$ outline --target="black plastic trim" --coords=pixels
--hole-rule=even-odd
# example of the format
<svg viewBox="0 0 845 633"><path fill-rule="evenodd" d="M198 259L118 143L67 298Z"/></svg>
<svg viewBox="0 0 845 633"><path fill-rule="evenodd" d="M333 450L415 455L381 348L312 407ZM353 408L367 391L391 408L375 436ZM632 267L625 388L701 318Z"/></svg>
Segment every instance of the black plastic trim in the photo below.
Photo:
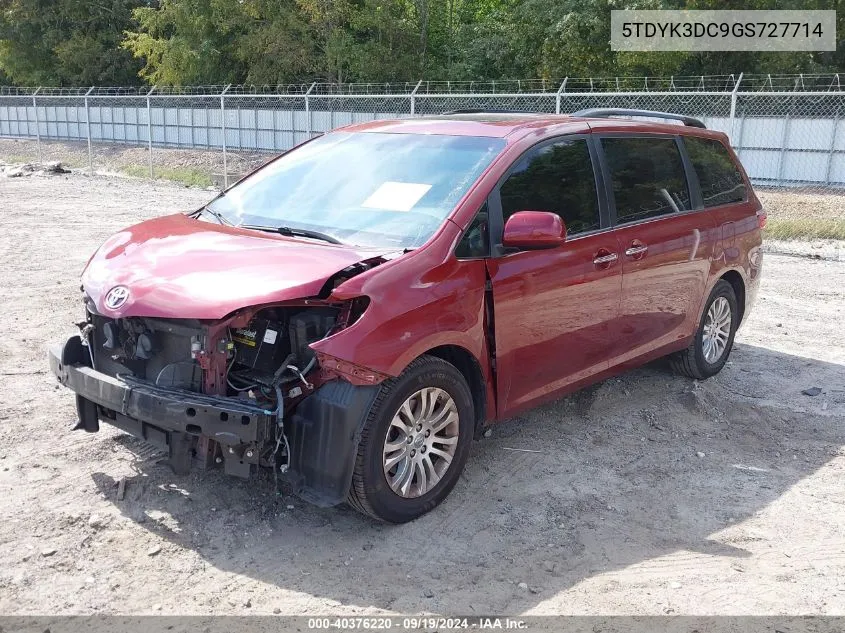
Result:
<svg viewBox="0 0 845 633"><path fill-rule="evenodd" d="M684 137L679 135L676 139L676 143L680 153L686 174L687 183L690 195L691 210L702 210L705 208L701 191L699 178L687 150Z"/></svg>
<svg viewBox="0 0 845 633"><path fill-rule="evenodd" d="M289 468L284 477L294 488L296 494L306 501L321 507L333 506L345 501L350 487L362 429L380 386L357 386L342 380L334 380L325 384L298 404L296 410L286 422L286 432L290 448Z"/></svg>
<svg viewBox="0 0 845 633"><path fill-rule="evenodd" d="M660 118L670 120L676 120L681 122L686 126L707 129L705 124L701 120L688 116L665 112L634 109L610 108L590 108L571 113L569 116L583 118L608 118L612 116L642 117L651 118Z"/></svg>

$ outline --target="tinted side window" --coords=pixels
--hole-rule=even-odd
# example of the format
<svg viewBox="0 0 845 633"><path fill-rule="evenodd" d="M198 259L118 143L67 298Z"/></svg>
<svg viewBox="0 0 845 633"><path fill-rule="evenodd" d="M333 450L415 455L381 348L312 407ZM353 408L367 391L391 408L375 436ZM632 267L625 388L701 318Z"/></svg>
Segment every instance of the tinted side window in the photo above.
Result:
<svg viewBox="0 0 845 633"><path fill-rule="evenodd" d="M457 247L455 253L458 258L464 258L485 257L489 256L489 237L488 208L487 203L485 203L467 229Z"/></svg>
<svg viewBox="0 0 845 633"><path fill-rule="evenodd" d="M696 171L700 183L704 206L708 208L724 204L744 201L746 197L745 185L738 169L724 145L716 140L691 137L685 137L684 142L691 161Z"/></svg>
<svg viewBox="0 0 845 633"><path fill-rule="evenodd" d="M617 214L617 225L690 209L690 198L682 159L675 140L670 138L624 138L602 138L602 144L610 173Z"/></svg>
<svg viewBox="0 0 845 633"><path fill-rule="evenodd" d="M583 139L572 139L545 146L531 152L520 160L515 169L500 188L503 215L505 223L514 212L526 210L554 212L562 218L570 235L599 228L599 212L595 179L587 141Z"/></svg>

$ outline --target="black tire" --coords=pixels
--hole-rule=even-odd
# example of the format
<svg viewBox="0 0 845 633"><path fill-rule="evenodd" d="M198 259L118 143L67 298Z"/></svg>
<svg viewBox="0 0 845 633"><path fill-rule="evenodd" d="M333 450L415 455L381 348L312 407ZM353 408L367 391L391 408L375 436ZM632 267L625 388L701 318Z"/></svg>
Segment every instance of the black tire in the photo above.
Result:
<svg viewBox="0 0 845 633"><path fill-rule="evenodd" d="M383 382L362 430L350 490L346 501L356 510L382 521L396 524L410 521L432 510L447 496L457 482L467 460L474 430L474 412L471 392L463 376L453 365L433 356L422 356L411 363L399 377ZM454 456L437 484L427 492L415 498L402 497L391 489L384 471L384 445L393 417L406 400L418 391L428 386L444 390L454 401L458 414L458 437Z"/></svg>
<svg viewBox="0 0 845 633"><path fill-rule="evenodd" d="M727 361L731 351L739 321L738 303L732 286L726 280L719 280L714 287L705 303L703 311L693 340L688 348L671 356L670 363L674 371L694 379L702 380L717 374L724 366ZM713 362L708 362L705 357L703 343L704 328L710 306L720 297L724 297L727 301L731 312L731 326L726 346L719 357Z"/></svg>

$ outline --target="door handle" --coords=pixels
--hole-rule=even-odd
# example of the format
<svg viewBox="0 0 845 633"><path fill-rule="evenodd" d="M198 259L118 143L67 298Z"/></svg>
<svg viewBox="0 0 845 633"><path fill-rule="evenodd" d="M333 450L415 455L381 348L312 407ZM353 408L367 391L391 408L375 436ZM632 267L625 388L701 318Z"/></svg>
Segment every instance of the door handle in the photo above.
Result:
<svg viewBox="0 0 845 633"><path fill-rule="evenodd" d="M625 251L625 255L631 257L635 257L647 254L648 246L644 245L637 245L629 248Z"/></svg>
<svg viewBox="0 0 845 633"><path fill-rule="evenodd" d="M593 261L595 265L603 265L610 264L618 259L618 255L615 253L608 254L595 257Z"/></svg>

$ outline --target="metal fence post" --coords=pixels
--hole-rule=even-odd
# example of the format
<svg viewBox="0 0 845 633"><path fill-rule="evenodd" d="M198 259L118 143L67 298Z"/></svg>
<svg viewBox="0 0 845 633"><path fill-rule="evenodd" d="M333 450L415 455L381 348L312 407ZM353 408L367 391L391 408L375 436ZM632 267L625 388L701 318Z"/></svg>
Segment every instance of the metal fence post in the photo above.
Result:
<svg viewBox="0 0 845 633"><path fill-rule="evenodd" d="M35 121L36 130L37 150L37 159L39 164L43 163L42 162L42 154L40 142L40 126L38 114L38 109L36 100L36 96L42 87L38 87L35 91L32 96L32 100L33 104Z"/></svg>
<svg viewBox="0 0 845 633"><path fill-rule="evenodd" d="M825 185L831 185L831 174L835 152L836 131L839 125L841 104L840 103L837 107L833 123L833 128L828 149L828 154L825 177Z"/></svg>
<svg viewBox="0 0 845 633"><path fill-rule="evenodd" d="M784 181L785 164L787 155L787 144L789 137L792 116L795 104L794 97L791 101L789 110L788 110L784 124L781 140L778 167L777 184L782 186Z"/></svg>
<svg viewBox="0 0 845 633"><path fill-rule="evenodd" d="M89 162L89 168L92 174L94 173L93 160L92 145L90 121L90 114L88 97L94 89L94 85L84 94L84 102L86 117L86 131Z"/></svg>
<svg viewBox="0 0 845 633"><path fill-rule="evenodd" d="M146 103L148 122L147 121L148 141L149 178L154 180L153 159L152 128L151 113L151 103L150 96L155 91L157 86L153 86L146 96Z"/></svg>
<svg viewBox="0 0 845 633"><path fill-rule="evenodd" d="M413 116L415 115L415 96L418 90L422 83L422 79L420 79L411 93L410 98L410 115Z"/></svg>
<svg viewBox="0 0 845 633"><path fill-rule="evenodd" d="M738 121L739 128L738 133L736 136L736 140L733 140L733 134L730 140L731 144L734 148L738 156L741 158L744 147L744 138L745 124L747 116L744 111ZM753 93L742 93L747 97L754 97Z"/></svg>
<svg viewBox="0 0 845 633"><path fill-rule="evenodd" d="M228 188L228 178L227 157L226 134L225 109L225 103L224 101L226 92L230 89L231 84L228 84L220 94L221 120L221 129L222 139L221 137L223 156L223 166L224 190Z"/></svg>
<svg viewBox="0 0 845 633"><path fill-rule="evenodd" d="M306 128L307 140L311 140L312 130L312 122L311 118L309 96L312 91L316 85L316 81L310 85L304 96L305 104Z"/></svg>
<svg viewBox="0 0 845 633"><path fill-rule="evenodd" d="M560 115L561 111L561 95L565 90L568 79L569 76L565 77L558 90L556 94L556 106L555 113Z"/></svg>
<svg viewBox="0 0 845 633"><path fill-rule="evenodd" d="M735 132L735 121L737 98L737 93L743 77L743 73L740 73L731 94L730 121L731 139L733 139Z"/></svg>

